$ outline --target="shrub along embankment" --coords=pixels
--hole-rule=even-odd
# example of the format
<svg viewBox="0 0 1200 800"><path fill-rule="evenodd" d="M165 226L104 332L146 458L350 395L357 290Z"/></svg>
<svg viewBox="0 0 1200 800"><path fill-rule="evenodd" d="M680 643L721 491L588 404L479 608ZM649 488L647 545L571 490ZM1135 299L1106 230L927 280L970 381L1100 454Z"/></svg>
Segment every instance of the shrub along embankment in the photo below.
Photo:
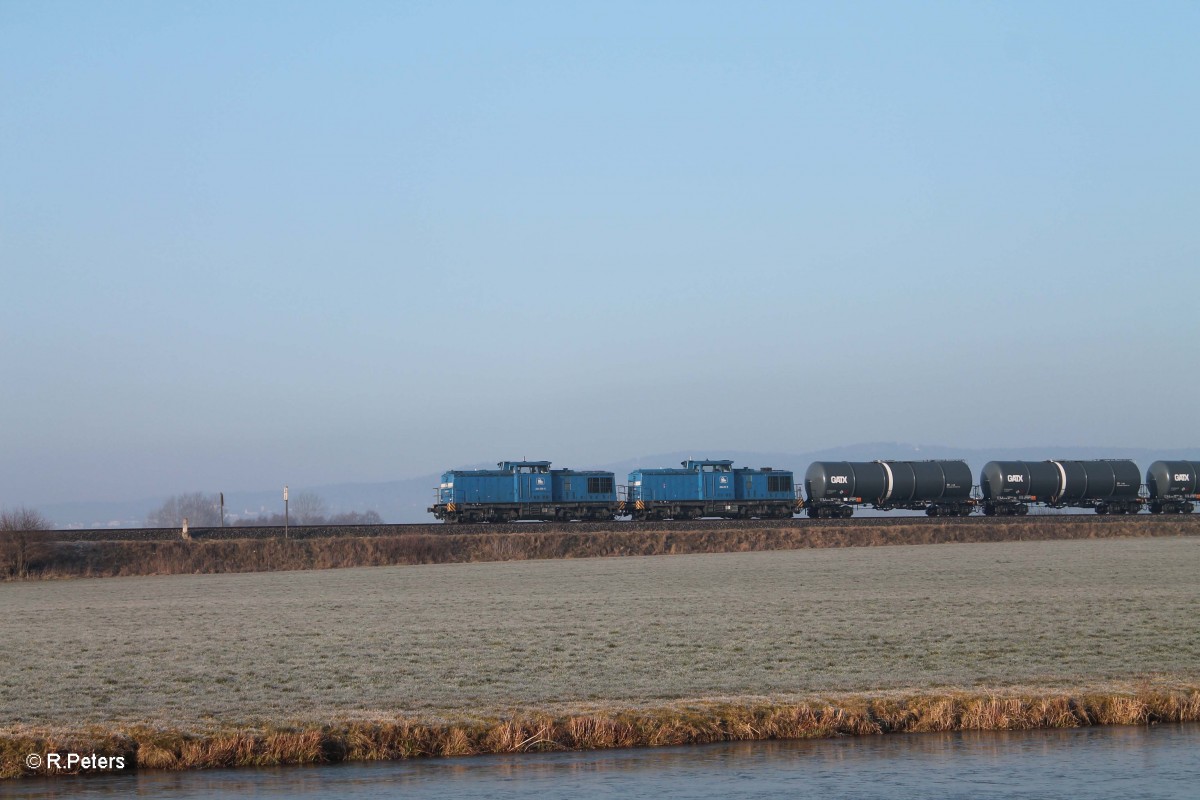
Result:
<svg viewBox="0 0 1200 800"><path fill-rule="evenodd" d="M688 526L652 531L622 529L618 522L611 530L568 533L551 531L522 533L406 534L395 536L236 540L54 542L33 542L22 556L24 568L19 572L0 551L0 578L34 579L300 570L374 566L569 558L739 552L812 548L1162 536L1200 535L1200 518L1168 517L1117 522L1107 518L1060 517L964 524L955 521L908 523L899 519L887 525L842 523L836 526L799 522L795 526L727 529Z"/></svg>
<svg viewBox="0 0 1200 800"><path fill-rule="evenodd" d="M895 699L851 697L824 702L786 703L700 703L645 710L610 711L558 716L535 713L492 721L428 723L403 720L316 725L274 730L239 730L203 735L137 728L61 733L38 731L0 733L0 779L47 772L29 768L26 755L70 752L122 757L126 768L179 769L310 764L483 754L679 745L729 741L824 738L845 735L976 730L1019 730L1200 721L1200 692L1193 686L1174 690L1133 693L1002 695L924 695Z"/></svg>

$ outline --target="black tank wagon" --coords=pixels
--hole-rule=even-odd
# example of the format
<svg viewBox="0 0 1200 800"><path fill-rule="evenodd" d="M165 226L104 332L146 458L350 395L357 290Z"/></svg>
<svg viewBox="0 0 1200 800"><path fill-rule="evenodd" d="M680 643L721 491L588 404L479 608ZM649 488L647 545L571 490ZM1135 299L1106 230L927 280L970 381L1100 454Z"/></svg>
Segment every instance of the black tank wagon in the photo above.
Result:
<svg viewBox="0 0 1200 800"><path fill-rule="evenodd" d="M1200 500L1200 461L1155 461L1148 469L1146 475L1146 486L1149 496L1149 510L1153 513L1175 514L1182 513L1192 513L1195 509L1195 501Z"/></svg>
<svg viewBox="0 0 1200 800"><path fill-rule="evenodd" d="M1054 508L1074 507L1094 509L1098 514L1114 514L1137 513L1142 503L1139 493L1141 482L1139 469L1133 461L1116 459L1093 461L993 461L986 464L981 472L980 481L984 512L987 516L1025 515L1032 503Z"/></svg>
<svg viewBox="0 0 1200 800"><path fill-rule="evenodd" d="M815 462L809 466L805 478L807 515L814 518L837 517L846 518L852 516L854 505L866 505L885 511L897 509L924 510L928 516L965 516L971 513L974 502L971 497L972 479L970 470L964 461L948 460L922 461L880 461L868 462Z"/></svg>

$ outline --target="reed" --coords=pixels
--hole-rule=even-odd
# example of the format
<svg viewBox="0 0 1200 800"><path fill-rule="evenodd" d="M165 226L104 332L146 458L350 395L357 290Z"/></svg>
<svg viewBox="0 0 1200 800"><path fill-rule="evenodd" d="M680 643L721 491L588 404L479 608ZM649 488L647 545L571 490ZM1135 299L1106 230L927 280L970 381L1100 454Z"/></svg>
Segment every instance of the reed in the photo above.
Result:
<svg viewBox="0 0 1200 800"><path fill-rule="evenodd" d="M782 703L767 702L678 704L649 709L622 709L553 715L536 711L496 720L437 722L410 720L324 724L274 730L244 729L200 735L142 727L108 730L97 727L74 733L12 730L0 734L0 778L37 774L24 765L25 754L72 751L125 757L131 768L172 770L310 764L547 751L669 746L730 741L827 738L839 736L975 730L1020 730L1112 725L1200 722L1200 687L1182 686L1174 689L1130 693L976 694L933 694L888 698L848 696L826 702Z"/></svg>

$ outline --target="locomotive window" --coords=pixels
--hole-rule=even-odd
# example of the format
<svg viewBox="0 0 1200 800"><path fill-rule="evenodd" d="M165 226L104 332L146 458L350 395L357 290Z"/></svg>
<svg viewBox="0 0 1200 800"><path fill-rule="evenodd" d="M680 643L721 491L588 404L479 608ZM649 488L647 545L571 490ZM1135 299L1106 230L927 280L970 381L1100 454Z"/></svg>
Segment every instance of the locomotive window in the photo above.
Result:
<svg viewBox="0 0 1200 800"><path fill-rule="evenodd" d="M588 480L588 494L605 494L613 492L613 485L614 479L610 477L590 477Z"/></svg>
<svg viewBox="0 0 1200 800"><path fill-rule="evenodd" d="M571 479L564 479L564 491L569 492L571 491Z"/></svg>
<svg viewBox="0 0 1200 800"><path fill-rule="evenodd" d="M792 490L792 480L790 476L768 476L768 492L784 492Z"/></svg>

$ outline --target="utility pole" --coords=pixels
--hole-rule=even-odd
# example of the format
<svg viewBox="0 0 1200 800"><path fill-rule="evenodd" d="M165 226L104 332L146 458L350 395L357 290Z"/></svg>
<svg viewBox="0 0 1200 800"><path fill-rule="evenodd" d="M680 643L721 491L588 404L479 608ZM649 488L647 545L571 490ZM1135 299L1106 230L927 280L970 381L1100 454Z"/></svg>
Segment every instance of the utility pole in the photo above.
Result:
<svg viewBox="0 0 1200 800"><path fill-rule="evenodd" d="M283 491L283 498L285 505L285 539L289 538L288 500L288 486L285 484Z"/></svg>
<svg viewBox="0 0 1200 800"><path fill-rule="evenodd" d="M225 526L225 504L223 492L220 492L220 513L221 527L224 528Z"/></svg>

